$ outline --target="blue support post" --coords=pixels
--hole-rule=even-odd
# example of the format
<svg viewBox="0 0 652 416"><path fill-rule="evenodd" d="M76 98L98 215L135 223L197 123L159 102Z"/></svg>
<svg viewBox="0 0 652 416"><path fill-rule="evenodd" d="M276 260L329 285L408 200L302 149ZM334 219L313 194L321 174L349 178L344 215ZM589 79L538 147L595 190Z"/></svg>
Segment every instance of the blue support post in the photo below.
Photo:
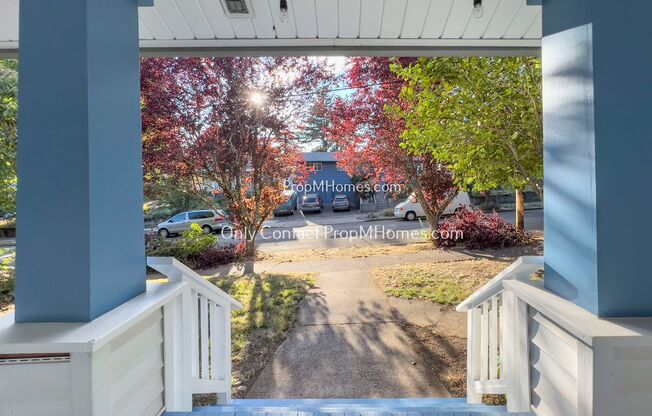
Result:
<svg viewBox="0 0 652 416"><path fill-rule="evenodd" d="M652 275L648 261L652 224L648 212L652 207L652 194L649 190L652 177L652 135L649 122L652 99L652 55L650 51L652 3L646 0L634 0L622 3L605 0L543 0L544 36L542 50L544 82L545 252L545 287L597 315L607 317L652 316Z"/></svg>
<svg viewBox="0 0 652 416"><path fill-rule="evenodd" d="M145 287L145 263L143 241L142 181L137 0L26 0L20 2L20 69L19 90L18 207L16 322L84 322L92 320L144 291Z"/></svg>

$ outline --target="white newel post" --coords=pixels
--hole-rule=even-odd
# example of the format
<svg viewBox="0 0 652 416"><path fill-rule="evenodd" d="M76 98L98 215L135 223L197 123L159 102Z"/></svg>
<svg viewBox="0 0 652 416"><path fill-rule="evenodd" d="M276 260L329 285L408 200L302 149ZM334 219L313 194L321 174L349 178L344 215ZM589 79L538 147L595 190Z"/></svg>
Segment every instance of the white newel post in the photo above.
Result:
<svg viewBox="0 0 652 416"><path fill-rule="evenodd" d="M181 296L164 306L163 312L164 318L164 344L165 382L165 402L167 411L183 411L192 408L191 393L188 389L188 383L183 380L190 380L190 345L191 329L189 324L184 318L184 309L188 309L190 298L190 288L186 287Z"/></svg>
<svg viewBox="0 0 652 416"><path fill-rule="evenodd" d="M217 334L223 334L222 338L217 337L213 338L215 345L214 351L216 360L216 367L213 367L213 371L217 373L215 375L218 380L224 380L225 392L218 394L219 403L226 404L231 402L231 386L232 382L231 377L231 310L229 306L218 307L212 304L211 317L216 316ZM217 314L213 315L214 311Z"/></svg>
<svg viewBox="0 0 652 416"><path fill-rule="evenodd" d="M164 308L166 379L166 406L168 411L190 411L192 407L192 394L216 394L220 404L231 403L231 348L231 310L243 308L239 302L183 264L172 258L148 258L148 265L167 276L170 283L187 285L179 301Z"/></svg>
<svg viewBox="0 0 652 416"><path fill-rule="evenodd" d="M577 390L578 416L594 416L593 408L594 396L594 350L582 342L577 340L578 379ZM602 367L597 369L599 377L603 380L613 380L614 369L610 363L614 362L608 359L602 361L606 364ZM599 348L597 354L601 354ZM604 374L599 374L600 370Z"/></svg>
<svg viewBox="0 0 652 416"><path fill-rule="evenodd" d="M513 412L530 412L530 387L528 335L528 323L527 304L506 289L503 293L503 309L505 313L505 327L502 333L505 350L504 358L507 383L508 411Z"/></svg>
<svg viewBox="0 0 652 416"><path fill-rule="evenodd" d="M480 321L480 311L477 307L467 310L467 398L468 403L481 403L483 394L476 392L473 382L480 379L480 366L481 356L480 345L477 341L480 337L481 332Z"/></svg>

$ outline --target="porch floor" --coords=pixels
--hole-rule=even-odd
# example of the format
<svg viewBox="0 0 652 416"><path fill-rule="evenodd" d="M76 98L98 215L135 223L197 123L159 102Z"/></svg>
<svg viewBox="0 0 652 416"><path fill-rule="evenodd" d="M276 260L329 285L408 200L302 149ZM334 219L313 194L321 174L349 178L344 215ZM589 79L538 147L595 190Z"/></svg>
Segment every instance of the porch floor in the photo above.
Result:
<svg viewBox="0 0 652 416"><path fill-rule="evenodd" d="M419 398L415 399L344 399L322 400L263 400L253 399L235 400L229 405L196 408L191 412L167 412L162 416L332 416L483 416L516 415L529 416L529 413L508 413L504 407L490 406L466 403L465 399L435 398Z"/></svg>

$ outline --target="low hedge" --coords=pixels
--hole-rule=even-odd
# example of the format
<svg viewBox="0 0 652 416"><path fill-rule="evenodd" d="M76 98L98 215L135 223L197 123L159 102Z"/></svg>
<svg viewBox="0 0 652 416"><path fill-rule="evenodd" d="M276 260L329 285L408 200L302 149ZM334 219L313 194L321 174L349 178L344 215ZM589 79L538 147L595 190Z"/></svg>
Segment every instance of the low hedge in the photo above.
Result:
<svg viewBox="0 0 652 416"><path fill-rule="evenodd" d="M218 240L216 236L212 234L205 234L199 225L193 224L190 230L182 234L180 239L174 240L169 240L161 238L155 235L150 235L146 237L146 252L147 256L167 257L174 257L188 266L194 269L207 269L223 265L232 263L242 258L242 249L236 245L227 245L223 246L217 245Z"/></svg>

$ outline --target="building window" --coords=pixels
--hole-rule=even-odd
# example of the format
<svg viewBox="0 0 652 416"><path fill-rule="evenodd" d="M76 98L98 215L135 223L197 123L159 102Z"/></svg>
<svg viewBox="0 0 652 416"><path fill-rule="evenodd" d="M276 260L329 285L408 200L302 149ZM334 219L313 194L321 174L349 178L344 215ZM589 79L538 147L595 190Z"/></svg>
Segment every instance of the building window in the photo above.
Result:
<svg viewBox="0 0 652 416"><path fill-rule="evenodd" d="M211 211L197 211L188 213L189 220L207 219L215 216L215 213Z"/></svg>
<svg viewBox="0 0 652 416"><path fill-rule="evenodd" d="M313 162L311 163L307 163L308 167L313 168L313 170L317 172L322 171L322 163L320 162Z"/></svg>

